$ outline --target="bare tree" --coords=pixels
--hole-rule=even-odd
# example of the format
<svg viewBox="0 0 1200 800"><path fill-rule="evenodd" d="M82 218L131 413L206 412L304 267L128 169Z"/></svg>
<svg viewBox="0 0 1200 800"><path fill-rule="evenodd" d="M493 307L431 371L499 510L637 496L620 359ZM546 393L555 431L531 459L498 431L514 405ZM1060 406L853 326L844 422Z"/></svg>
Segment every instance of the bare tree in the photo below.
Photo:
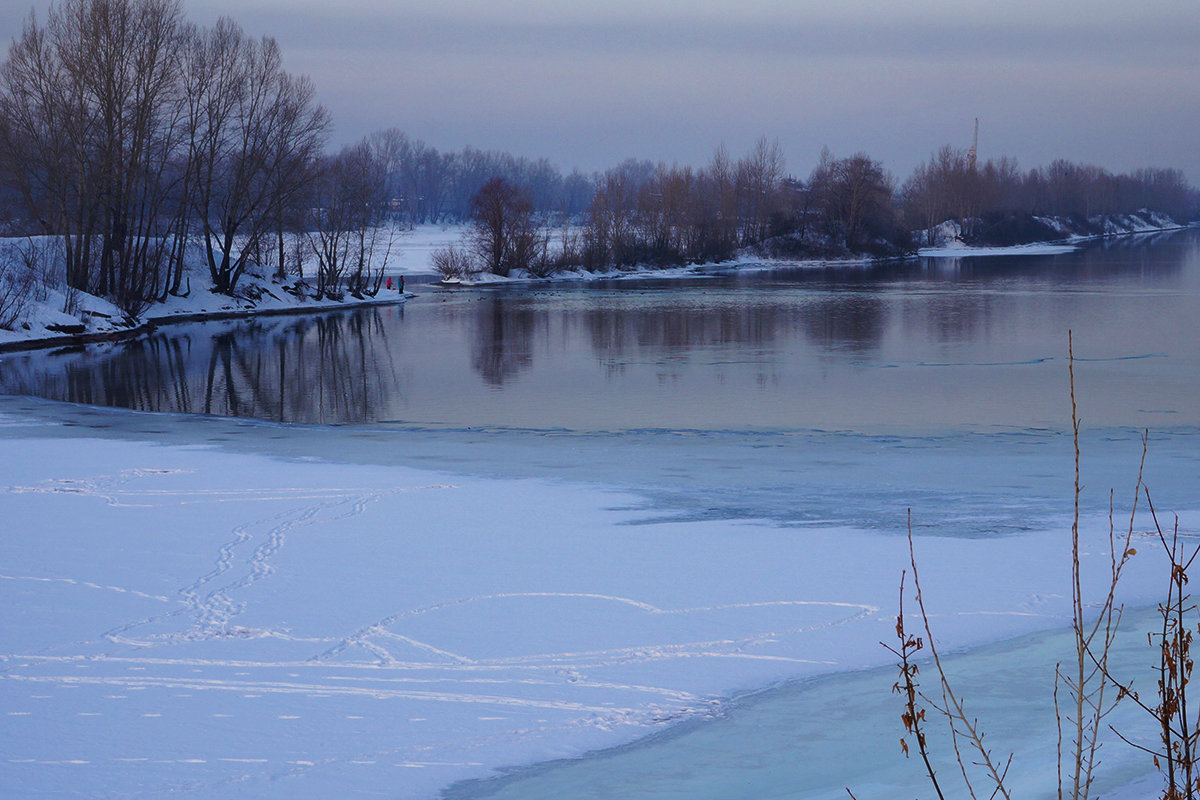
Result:
<svg viewBox="0 0 1200 800"><path fill-rule="evenodd" d="M633 264L636 258L637 245L634 224L639 186L638 178L628 170L616 168L608 171L599 178L588 215L588 223L584 234L583 257L585 269L596 270L612 266L620 267Z"/></svg>
<svg viewBox="0 0 1200 800"><path fill-rule="evenodd" d="M113 296L130 311L157 297L166 255L164 248L170 220L163 212L177 176L173 168L180 155L179 43L182 31L182 12L177 0L85 0L92 41L84 67L91 76L100 110L101 195L103 228L98 291Z"/></svg>
<svg viewBox="0 0 1200 800"><path fill-rule="evenodd" d="M711 226L708 236L713 249L722 252L733 252L736 247L738 222L737 213L736 171L725 147L721 145L715 151L706 170L705 179L702 183L709 197Z"/></svg>
<svg viewBox="0 0 1200 800"><path fill-rule="evenodd" d="M137 311L157 294L165 258L163 242L172 222L164 209L176 181L180 148L178 120L182 107L179 87L179 45L183 30L179 0L71 0L51 9L44 27L31 15L0 71L0 138L3 168L41 232L63 237L68 285L109 295L128 310Z"/></svg>
<svg viewBox="0 0 1200 800"><path fill-rule="evenodd" d="M324 109L314 102L315 90L309 79L290 75L282 70L279 47L272 38L250 39L234 21L223 17L214 28L199 33L193 40L188 77L190 158L193 164L192 207L199 226L214 291L232 294L261 238L275 228L284 206L312 179L312 165L324 142L330 121Z"/></svg>
<svg viewBox="0 0 1200 800"><path fill-rule="evenodd" d="M365 140L323 160L313 194L307 236L317 260L317 297L340 296L344 277L346 291L356 298L377 294L381 284L384 266L392 245L391 227L386 224L388 195L386 173L369 141Z"/></svg>
<svg viewBox="0 0 1200 800"><path fill-rule="evenodd" d="M98 181L87 144L96 123L96 111L85 99L60 52L58 38L52 35L55 16L47 27L39 25L32 11L21 36L13 42L0 73L0 158L39 232L61 236L65 247L67 282L74 287L88 289L92 239L99 226L99 204L91 187Z"/></svg>
<svg viewBox="0 0 1200 800"><path fill-rule="evenodd" d="M769 223L773 215L780 212L783 204L782 185L786 170L783 152L778 139L769 143L765 136L759 138L750 153L738 161L736 168L736 177L741 227L741 243L745 245L763 241L768 237Z"/></svg>
<svg viewBox="0 0 1200 800"><path fill-rule="evenodd" d="M894 208L892 201L891 179L880 163L861 152L844 159L835 159L826 148L810 181L816 193L828 236L839 241L848 252L860 252L870 247L872 237L891 225Z"/></svg>
<svg viewBox="0 0 1200 800"><path fill-rule="evenodd" d="M502 178L493 178L484 185L471 201L471 215L472 225L469 236L470 246L486 270L498 275L507 276L515 269L528 269L536 257L540 239L533 215L532 202L526 194Z"/></svg>
<svg viewBox="0 0 1200 800"><path fill-rule="evenodd" d="M40 247L32 240L19 244L11 240L0 244L0 329L13 330L23 318L30 302L46 299L47 286L39 265Z"/></svg>
<svg viewBox="0 0 1200 800"><path fill-rule="evenodd" d="M689 167L668 167L664 164L659 166L653 179L642 188L639 194L637 217L640 237L645 245L647 257L660 264L681 263L695 258L696 240L691 201L696 196L695 175Z"/></svg>

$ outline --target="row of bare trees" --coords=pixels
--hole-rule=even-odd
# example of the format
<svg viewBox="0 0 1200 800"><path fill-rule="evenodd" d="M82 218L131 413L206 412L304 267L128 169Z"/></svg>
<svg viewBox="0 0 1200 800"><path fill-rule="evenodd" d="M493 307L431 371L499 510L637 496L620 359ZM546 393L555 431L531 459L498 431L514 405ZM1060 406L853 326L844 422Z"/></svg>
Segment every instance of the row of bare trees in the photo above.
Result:
<svg viewBox="0 0 1200 800"><path fill-rule="evenodd" d="M962 237L969 241L987 241L989 237L1022 235L1014 227L1037 217L1069 218L1085 226L1088 220L1149 210L1164 213L1181 222L1197 213L1197 195L1179 169L1146 168L1116 175L1095 165L1081 164L1059 159L1044 167L1022 172L1013 158L1005 157L973 165L966 151L946 145L934 153L928 161L918 166L902 186L899 198L908 227L923 232L923 240L931 240L936 227L950 219L958 224Z"/></svg>
<svg viewBox="0 0 1200 800"><path fill-rule="evenodd" d="M316 178L309 196L310 206L302 221L303 230L299 235L302 247L306 242L316 260L316 297L339 297L343 289L356 298L377 294L383 280L383 270L394 243L393 230L387 223L389 212L389 194L380 154L370 141L366 140L320 160ZM279 271L282 278L286 272L283 250L285 238L281 226L279 237Z"/></svg>
<svg viewBox="0 0 1200 800"><path fill-rule="evenodd" d="M250 258L296 209L325 143L330 118L316 102L313 84L282 69L279 47L273 39L251 37L228 18L207 29L186 22L179 0L68 0L51 8L44 24L31 15L0 68L0 179L19 198L18 207L30 232L62 237L68 286L109 296L132 313L169 292L182 292L184 246L193 239L200 240L215 290L232 294Z"/></svg>
<svg viewBox="0 0 1200 800"><path fill-rule="evenodd" d="M471 230L463 246L436 253L435 267L447 277L459 277L471 271L486 271L507 276L517 269L542 276L560 269L581 267L593 271L640 265L663 267L731 259L740 248L758 248L771 255L898 254L908 246L908 235L900 223L892 179L880 163L861 153L838 160L827 149L807 182L789 176L780 144L761 138L747 155L734 161L721 146L702 169L629 160L597 176L586 213L576 217L546 215L526 189L502 178L491 179L470 201Z"/></svg>
<svg viewBox="0 0 1200 800"><path fill-rule="evenodd" d="M397 213L408 222L470 220L473 198L490 179L501 178L527 198L540 218L565 217L587 226L587 234L575 246L575 261L590 267L684 262L725 257L738 248L769 242L765 249L791 255L846 252L884 254L906 246L906 231L925 232L926 240L942 222L955 221L965 240L997 235L1017 238L1054 232L1024 224L1038 217L1069 218L1080 222L1150 209L1183 221L1198 213L1198 197L1179 169L1147 168L1121 174L1060 159L1044 167L1022 172L1014 158L1001 157L975 166L966 150L944 145L899 185L878 162L863 152L839 159L826 150L806 181L788 173L780 144L762 139L742 158L733 160L722 146L702 168L630 159L607 171L586 175L576 172L564 177L543 159L535 162L505 154L467 149L457 153L440 153L394 129L373 135L372 140L386 155L389 185Z"/></svg>
<svg viewBox="0 0 1200 800"><path fill-rule="evenodd" d="M546 158L530 159L503 152L466 147L459 151L443 152L394 128L371 134L368 140L381 157L381 165L395 214L401 222L411 224L466 221L472 215L472 200L489 181L499 177L528 197L536 211L542 214L557 213L575 216L584 212L590 202L594 186L593 177L575 170L565 175Z"/></svg>
<svg viewBox="0 0 1200 800"><path fill-rule="evenodd" d="M629 160L592 178L587 211L575 216L552 215L522 183L498 177L483 186L468 205L474 231L466 248L443 254L437 265L447 276L487 270L504 276L519 268L539 276L566 267L600 270L638 265L659 267L726 260L743 247L771 256L816 257L855 255L888 256L911 251L914 245L932 242L942 224L950 220L963 240L999 244L1062 237L1061 228L1046 219L1067 220L1073 231L1103 233L1105 218L1150 209L1183 221L1197 213L1197 195L1177 169L1145 169L1118 176L1099 168L1061 160L1023 173L1014 159L1006 157L976 165L965 151L945 145L899 186L881 163L862 152L838 159L827 147L806 181L789 175L779 143L762 139L744 157L733 160L722 146L702 168ZM560 232L556 238L548 223L556 221Z"/></svg>
<svg viewBox="0 0 1200 800"><path fill-rule="evenodd" d="M641 178L627 165L599 176L595 195L587 216L577 259L586 269L617 267L639 263L669 265L729 259L741 247L760 247L774 254L836 254L870 252L898 252L907 243L893 202L893 179L878 162L861 153L838 160L827 149L807 182L789 176L780 145L763 138L743 157L734 161L721 146L706 166L699 169L661 164Z"/></svg>

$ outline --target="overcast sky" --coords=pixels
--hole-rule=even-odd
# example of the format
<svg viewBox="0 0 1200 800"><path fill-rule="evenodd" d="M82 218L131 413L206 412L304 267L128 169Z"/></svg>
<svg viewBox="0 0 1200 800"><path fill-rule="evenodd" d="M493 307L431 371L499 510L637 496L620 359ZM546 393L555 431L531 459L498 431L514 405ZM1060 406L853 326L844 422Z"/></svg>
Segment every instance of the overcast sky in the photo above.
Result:
<svg viewBox="0 0 1200 800"><path fill-rule="evenodd" d="M901 177L943 143L969 147L974 117L980 120L980 158L1012 154L1027 168L1062 156L1119 171L1148 165L1183 167L1192 183L1200 183L1200 4L1195 0L909 0L787 0L184 0L189 19L207 26L226 13L252 32L278 38L289 70L311 75L336 124L335 141L344 142L392 125L443 150L471 146L549 158L564 170L606 168L629 156L701 165L722 142L737 156L761 135L780 139L793 173L807 176L824 144L840 157L863 149ZM10 42L32 6L43 20L48 1L7 0L0 12L0 37Z"/></svg>

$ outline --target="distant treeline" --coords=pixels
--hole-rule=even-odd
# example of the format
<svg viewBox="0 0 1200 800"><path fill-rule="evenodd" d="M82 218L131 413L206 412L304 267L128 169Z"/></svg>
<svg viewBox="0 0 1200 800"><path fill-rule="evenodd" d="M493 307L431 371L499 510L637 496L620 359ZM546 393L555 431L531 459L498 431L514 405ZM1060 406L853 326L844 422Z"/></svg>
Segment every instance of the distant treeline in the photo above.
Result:
<svg viewBox="0 0 1200 800"><path fill-rule="evenodd" d="M1055 159L1050 165L1022 172L1014 159L1003 157L975 166L966 151L945 145L914 171L901 187L896 199L902 209L906 227L924 234L926 240L940 223L950 220L958 222L965 240L985 244L1006 244L1026 237L1023 229L1040 217L1061 218L1075 221L1085 231L1089 220L1150 210L1166 214L1181 222L1197 217L1200 198L1178 169L1147 168L1117 175L1097 166Z"/></svg>
<svg viewBox="0 0 1200 800"><path fill-rule="evenodd" d="M309 79L284 72L275 40L251 37L226 17L209 29L186 21L180 0L63 0L40 22L32 15L0 66L0 225L10 234L50 234L59 240L54 263L65 286L110 297L133 314L158 299L189 291L184 263L198 249L215 291L234 294L246 268L266 266L281 277L313 277L317 296L377 293L391 238L379 233L390 226L472 221L472 235L461 251L439 254L446 275L483 269L505 274L521 268L540 275L567 267L598 269L636 265L669 265L728 259L745 247L769 256L889 256L909 252L947 220L970 242L1021 239L1046 233L1035 217L1089 218L1150 208L1182 220L1197 214L1197 195L1177 169L1147 169L1120 175L1063 160L1023 173L1010 158L975 163L964 151L945 146L901 184L866 153L837 158L827 149L806 178L788 172L780 145L763 139L739 159L720 148L702 168L631 160L598 174L562 173L551 162L468 148L446 153L391 128L335 153L326 152L330 121ZM1 263L0 278L12 284L13 263Z"/></svg>
<svg viewBox="0 0 1200 800"><path fill-rule="evenodd" d="M1063 237L1064 231L1105 234L1113 218L1149 209L1181 222L1198 217L1198 195L1177 169L1143 169L1117 176L1099 167L1060 160L1023 173L1009 157L976 164L967 151L944 146L899 186L882 164L863 152L838 159L827 148L806 180L787 173L780 145L761 138L748 154L734 161L721 147L704 168L631 161L592 177L590 203L582 214L556 214L556 207L540 205L518 175L496 177L476 194L468 218L473 224L462 248L438 253L434 265L449 278L477 270L506 275L521 269L537 276L572 267L599 270L637 265L668 266L727 260L745 248L769 258L898 257L948 234L970 244L1011 244ZM558 234L545 226L558 219Z"/></svg>

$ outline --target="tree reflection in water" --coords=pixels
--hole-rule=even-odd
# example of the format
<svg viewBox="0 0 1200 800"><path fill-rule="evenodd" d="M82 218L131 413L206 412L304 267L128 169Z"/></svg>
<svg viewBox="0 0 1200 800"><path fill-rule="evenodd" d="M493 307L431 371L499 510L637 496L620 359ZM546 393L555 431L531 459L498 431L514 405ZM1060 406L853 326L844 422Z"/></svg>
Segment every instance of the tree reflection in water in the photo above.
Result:
<svg viewBox="0 0 1200 800"><path fill-rule="evenodd" d="M761 294L731 297L727 301L671 307L661 306L632 308L608 307L590 309L583 314L594 352L602 358L613 359L636 353L684 358L711 348L732 348L749 355L775 358L765 351L782 342L801 337L812 345L837 349L870 350L878 347L886 327L887 305L879 296L858 291L806 296Z"/></svg>
<svg viewBox="0 0 1200 800"><path fill-rule="evenodd" d="M473 315L473 333L471 348L471 365L489 386L499 387L533 365L534 342L538 335L544 336L549 326L549 313L545 308L535 309L517 300L488 297L476 304Z"/></svg>
<svg viewBox="0 0 1200 800"><path fill-rule="evenodd" d="M218 332L206 335L204 326L196 326L185 333L163 332L116 346L62 354L62 371L55 375L11 365L4 371L4 392L36 394L71 402L165 412L209 414L315 424L374 422L387 406L386 399L403 391L388 343L388 332L379 308L297 317L266 317L231 323L217 323Z"/></svg>

